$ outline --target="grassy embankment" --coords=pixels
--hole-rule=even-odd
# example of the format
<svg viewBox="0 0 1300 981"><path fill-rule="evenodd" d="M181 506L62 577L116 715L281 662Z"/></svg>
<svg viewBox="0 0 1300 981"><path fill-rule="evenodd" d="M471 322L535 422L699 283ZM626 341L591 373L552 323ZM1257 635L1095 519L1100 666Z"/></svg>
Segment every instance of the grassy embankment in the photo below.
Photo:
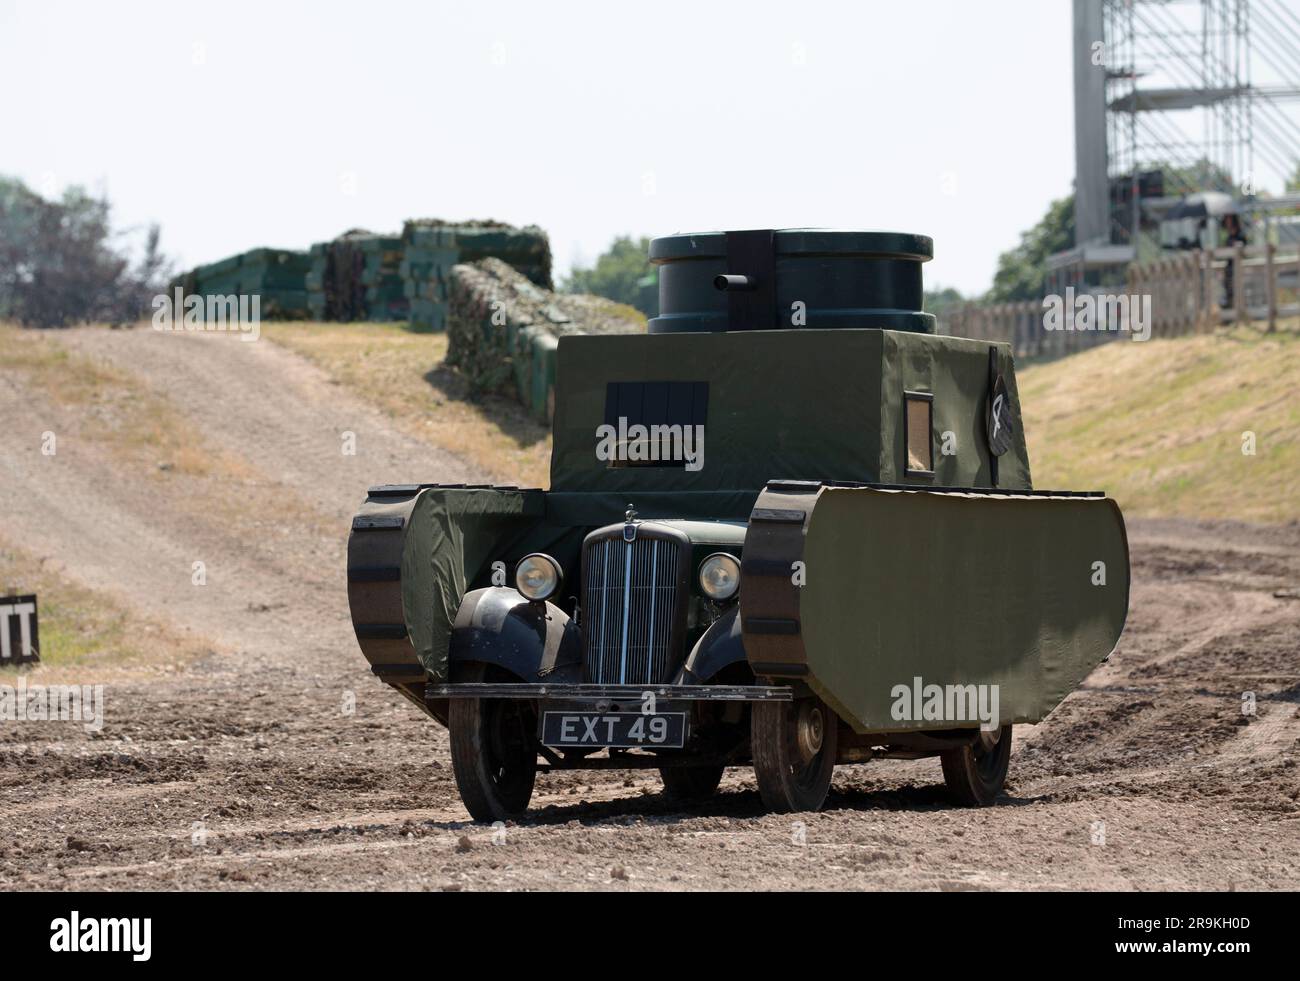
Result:
<svg viewBox="0 0 1300 981"><path fill-rule="evenodd" d="M464 378L442 364L447 352L447 335L412 331L404 324L329 324L296 322L263 324L263 336L309 358L341 384L379 406L408 433L461 456L485 471L496 481L523 486L548 486L550 445L549 429L530 418L519 405L500 397L472 397Z"/></svg>
<svg viewBox="0 0 1300 981"><path fill-rule="evenodd" d="M1142 342L1116 341L1066 359L1023 367L1017 375L1035 485L1046 488L1105 489L1131 515L1237 519L1270 524L1300 520L1300 326L1293 322L1270 336L1257 327L1225 330L1208 335ZM1254 433L1255 455L1243 454L1243 433Z"/></svg>
<svg viewBox="0 0 1300 981"><path fill-rule="evenodd" d="M0 669L0 684L14 684L20 672L26 672L31 683L71 682L90 683L127 675L173 671L209 649L200 640L176 634L160 624L134 614L105 594L82 586L45 561L0 540L0 596L10 592L37 595L39 623L40 665Z"/></svg>

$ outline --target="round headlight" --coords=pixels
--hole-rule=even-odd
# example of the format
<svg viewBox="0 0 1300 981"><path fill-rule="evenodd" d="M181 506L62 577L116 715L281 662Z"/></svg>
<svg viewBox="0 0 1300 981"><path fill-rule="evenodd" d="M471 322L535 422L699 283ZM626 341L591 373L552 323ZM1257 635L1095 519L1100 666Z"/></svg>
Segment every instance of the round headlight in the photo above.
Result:
<svg viewBox="0 0 1300 981"><path fill-rule="evenodd" d="M515 569L516 590L530 601L543 601L549 598L559 590L562 580L562 571L556 560L542 553L532 553L520 560Z"/></svg>
<svg viewBox="0 0 1300 981"><path fill-rule="evenodd" d="M703 559L699 571L699 583L704 594L714 601L721 601L729 599L736 594L740 584L740 564L734 556L726 553L715 553Z"/></svg>

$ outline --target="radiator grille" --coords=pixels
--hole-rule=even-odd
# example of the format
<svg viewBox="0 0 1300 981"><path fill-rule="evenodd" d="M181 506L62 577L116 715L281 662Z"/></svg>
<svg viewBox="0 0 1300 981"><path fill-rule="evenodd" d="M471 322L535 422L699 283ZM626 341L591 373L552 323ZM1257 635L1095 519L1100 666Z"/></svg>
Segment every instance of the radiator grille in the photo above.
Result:
<svg viewBox="0 0 1300 981"><path fill-rule="evenodd" d="M588 542L585 563L584 609L586 630L586 664L588 679L599 684L635 684L663 682L668 666L669 646L675 620L679 570L679 545L675 541L646 537L627 543L621 536Z"/></svg>

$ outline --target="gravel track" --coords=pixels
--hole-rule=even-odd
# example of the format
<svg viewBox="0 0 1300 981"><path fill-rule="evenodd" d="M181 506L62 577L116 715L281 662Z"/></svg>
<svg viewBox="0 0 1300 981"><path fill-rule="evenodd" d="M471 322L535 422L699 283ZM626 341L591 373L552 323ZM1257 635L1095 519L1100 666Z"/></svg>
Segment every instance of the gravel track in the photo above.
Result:
<svg viewBox="0 0 1300 981"><path fill-rule="evenodd" d="M1134 567L1131 617L1119 651L1041 725L1018 727L1006 801L978 812L951 806L936 761L841 767L822 814L764 816L750 773L732 769L709 805L682 810L661 797L657 773L567 773L540 777L531 818L501 831L470 824L454 790L445 732L369 675L348 625L343 560L348 519L371 482L482 480L465 462L409 437L304 360L266 341L81 328L57 333L57 342L78 356L107 360L171 403L201 441L247 463L241 479L148 472L81 437L82 420L0 364L0 535L130 608L209 641L212 652L161 678L109 675L106 726L96 735L73 724L0 723L0 889L569 889L1000 889L1295 889L1300 886L1300 599L1300 528L1166 520L1130 522ZM40 433L61 433L57 457L39 455ZM191 584L191 562L207 563L208 585ZM339 451L345 430L357 433L356 457ZM1240 712L1245 691L1256 692L1257 715Z"/></svg>

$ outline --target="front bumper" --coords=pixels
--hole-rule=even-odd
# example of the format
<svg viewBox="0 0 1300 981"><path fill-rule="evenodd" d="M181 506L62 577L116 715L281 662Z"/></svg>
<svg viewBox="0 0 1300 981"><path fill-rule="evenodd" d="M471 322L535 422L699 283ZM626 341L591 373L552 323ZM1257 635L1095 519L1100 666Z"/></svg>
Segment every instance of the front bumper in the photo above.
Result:
<svg viewBox="0 0 1300 981"><path fill-rule="evenodd" d="M639 701L648 693L660 700L672 701L777 702L793 700L793 689L789 686L729 685L639 685L488 683L431 684L426 686L425 699L470 698L493 698L575 702L620 701Z"/></svg>

